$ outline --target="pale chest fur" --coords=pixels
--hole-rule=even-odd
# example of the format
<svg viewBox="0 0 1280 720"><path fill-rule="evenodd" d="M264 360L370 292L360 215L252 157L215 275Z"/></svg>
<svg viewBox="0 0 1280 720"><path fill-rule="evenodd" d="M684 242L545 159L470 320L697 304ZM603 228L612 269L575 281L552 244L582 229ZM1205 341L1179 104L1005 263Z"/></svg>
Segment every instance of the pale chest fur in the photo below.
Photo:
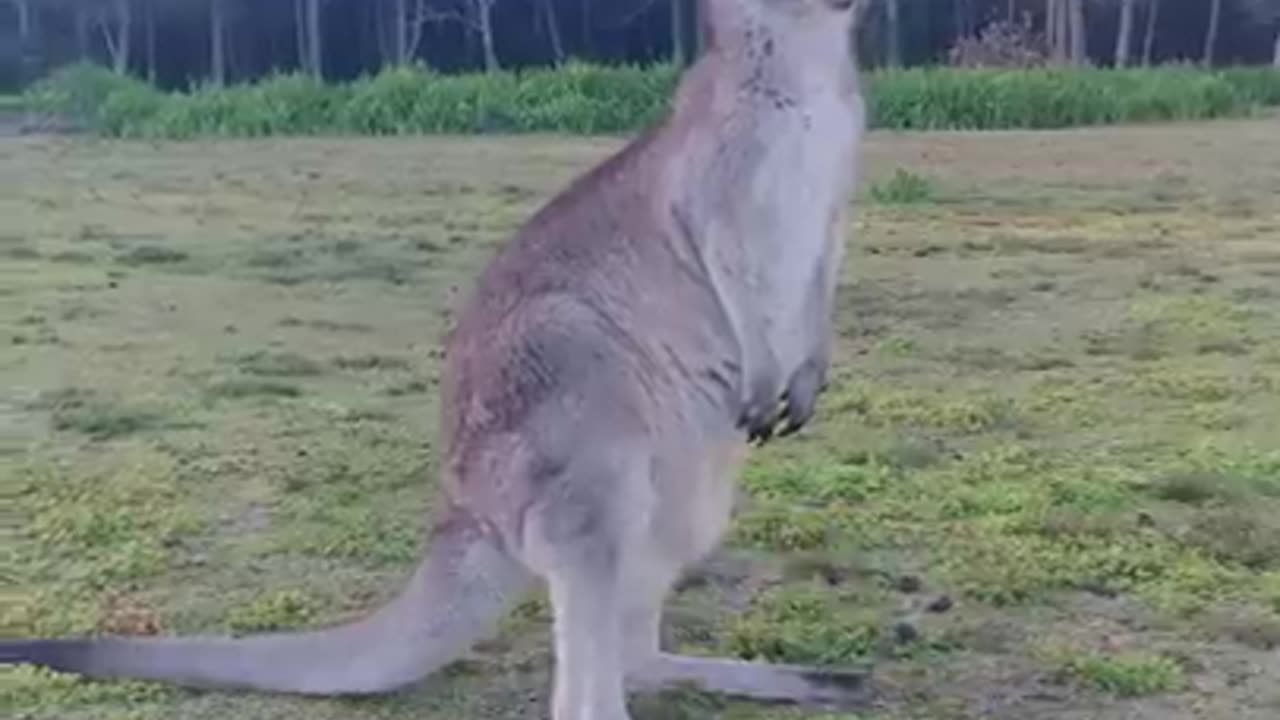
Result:
<svg viewBox="0 0 1280 720"><path fill-rule="evenodd" d="M812 286L828 274L822 271L825 264L839 261L843 232L832 224L838 222L852 191L856 160L855 148L862 125L861 101L831 92L812 96L775 115L764 127L766 152L749 186L752 199L743 220L758 240L749 245L749 287L764 318L770 342L785 371L798 365L808 344L803 336L814 327L815 318L805 316L814 311L809 300L813 297Z"/></svg>

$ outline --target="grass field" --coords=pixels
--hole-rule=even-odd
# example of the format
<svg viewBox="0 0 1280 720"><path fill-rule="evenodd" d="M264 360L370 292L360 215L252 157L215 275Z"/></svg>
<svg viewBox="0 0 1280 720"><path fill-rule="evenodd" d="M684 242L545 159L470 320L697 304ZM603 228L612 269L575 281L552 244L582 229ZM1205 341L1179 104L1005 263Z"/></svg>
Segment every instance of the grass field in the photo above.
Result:
<svg viewBox="0 0 1280 720"><path fill-rule="evenodd" d="M865 719L1259 719L1280 713L1280 149L1273 119L1057 132L872 136L840 303L837 375L810 430L755 453L744 478L741 511L725 550L688 579L670 605L669 643L692 651L875 666L883 701ZM9 505L2 634L245 631L326 623L358 613L394 592L416 555L435 486L438 340L474 274L522 217L617 141L529 138L141 143L25 138L0 142L0 366L0 476ZM404 695L384 699L324 701L79 681L18 668L0 674L0 716L27 718L376 718L543 718L549 666L546 599L535 593L474 654ZM791 719L824 716L685 694L635 698L637 718Z"/></svg>

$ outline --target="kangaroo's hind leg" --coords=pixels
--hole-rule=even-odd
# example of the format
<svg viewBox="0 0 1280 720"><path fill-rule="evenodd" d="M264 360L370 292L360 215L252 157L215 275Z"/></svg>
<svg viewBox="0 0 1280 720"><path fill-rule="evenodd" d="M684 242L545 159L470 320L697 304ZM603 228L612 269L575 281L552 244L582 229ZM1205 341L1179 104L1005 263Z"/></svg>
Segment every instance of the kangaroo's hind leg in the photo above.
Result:
<svg viewBox="0 0 1280 720"><path fill-rule="evenodd" d="M553 705L553 720L629 720L625 704L624 674L620 619L622 604L619 583L606 553L592 551L575 560L568 560L549 576L549 588L553 609L554 639L556 660Z"/></svg>
<svg viewBox="0 0 1280 720"><path fill-rule="evenodd" d="M653 468L654 510L643 529L647 541L636 546L634 569L628 578L631 584L625 597L623 628L629 674L638 673L661 655L661 621L665 603L675 582L688 567L702 560L713 551L728 527L732 510L735 474L746 452L745 443L729 441L714 445L715 451L707 453L704 446L690 445L656 460Z"/></svg>
<svg viewBox="0 0 1280 720"><path fill-rule="evenodd" d="M694 462L658 466L654 483L659 492L651 542L644 547L660 553L649 558L647 583L627 595L624 626L628 657L627 688L639 691L654 691L681 686L694 686L708 692L766 701L849 708L865 708L870 700L864 672L747 661L729 658L684 656L662 651L658 640L664 600L680 570L705 558L715 548L730 522L735 477L743 459L744 447L729 443L706 455L692 456Z"/></svg>
<svg viewBox="0 0 1280 720"><path fill-rule="evenodd" d="M639 585L634 578L641 571L647 538L640 530L647 525L652 506L650 464L644 451L628 452L615 448L587 448L550 481L556 488L528 511L525 534L528 559L547 579L552 609L556 660L552 720L629 720L625 695L626 651L624 632L628 593Z"/></svg>

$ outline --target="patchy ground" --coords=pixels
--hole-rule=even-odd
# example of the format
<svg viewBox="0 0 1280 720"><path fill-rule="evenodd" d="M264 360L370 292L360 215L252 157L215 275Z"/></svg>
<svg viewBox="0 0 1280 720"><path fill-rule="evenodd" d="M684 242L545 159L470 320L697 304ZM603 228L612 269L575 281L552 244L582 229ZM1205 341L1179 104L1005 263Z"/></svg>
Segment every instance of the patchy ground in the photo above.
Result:
<svg viewBox="0 0 1280 720"><path fill-rule="evenodd" d="M742 510L726 551L691 578L670 605L670 642L690 650L823 663L874 664L884 703L865 718L1262 719L1280 713L1280 148L1273 120L1045 133L875 135L841 298L838 375L809 431L757 453L745 476ZM326 623L360 612L393 592L415 557L435 483L438 342L459 292L519 220L616 141L533 139L317 140L155 144L24 138L0 140L0 465L6 508L4 633L248 631ZM548 607L536 594L474 655L401 697L324 701L81 681L20 669L0 674L0 715L27 718L539 718L546 711ZM827 717L690 695L635 698L639 719Z"/></svg>

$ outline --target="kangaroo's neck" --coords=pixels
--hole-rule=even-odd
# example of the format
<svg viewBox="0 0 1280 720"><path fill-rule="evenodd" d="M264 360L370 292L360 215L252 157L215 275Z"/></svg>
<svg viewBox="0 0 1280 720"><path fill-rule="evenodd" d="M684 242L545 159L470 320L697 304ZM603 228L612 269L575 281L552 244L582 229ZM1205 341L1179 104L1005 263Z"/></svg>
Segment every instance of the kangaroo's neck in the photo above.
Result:
<svg viewBox="0 0 1280 720"><path fill-rule="evenodd" d="M858 91L850 30L839 23L815 19L800 21L809 25L800 32L793 26L780 31L766 16L744 13L736 16L718 19L718 25L708 30L706 50L696 65L714 66L715 70L707 73L729 88L750 89L768 85L778 91L798 96L820 93L834 93L845 96L855 95Z"/></svg>
<svg viewBox="0 0 1280 720"><path fill-rule="evenodd" d="M842 107L861 113L860 89L848 31L835 24L811 29L806 33L776 32L758 18L745 16L711 34L706 51L685 74L675 95L665 134L686 137L707 134L723 138L725 133L751 125L765 126L804 113L840 111Z"/></svg>
<svg viewBox="0 0 1280 720"><path fill-rule="evenodd" d="M734 195L756 172L768 172L783 148L827 148L833 162L853 151L853 139L863 130L864 112L856 70L850 58L848 40L830 28L801 37L774 35L762 27L723 36L685 73L660 141L667 188L679 194L709 192Z"/></svg>

